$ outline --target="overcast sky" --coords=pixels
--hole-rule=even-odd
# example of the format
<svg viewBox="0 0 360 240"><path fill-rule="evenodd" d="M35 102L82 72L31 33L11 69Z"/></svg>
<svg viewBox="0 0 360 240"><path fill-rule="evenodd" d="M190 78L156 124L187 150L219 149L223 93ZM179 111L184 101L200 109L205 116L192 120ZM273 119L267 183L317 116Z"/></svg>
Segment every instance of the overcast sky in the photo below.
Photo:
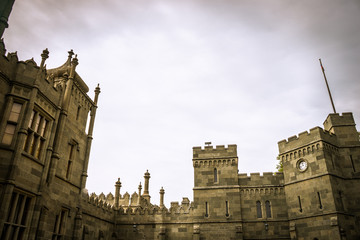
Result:
<svg viewBox="0 0 360 240"><path fill-rule="evenodd" d="M193 177L192 146L204 146L204 142L210 141L215 145L238 144L239 173L276 171L278 150L276 142L316 126L320 126L332 110L318 59L322 58L335 103L338 112L353 112L356 122L360 122L359 80L360 72L360 2L356 0L302 0L298 1L278 0L217 0L76 0L38 0L24 1L16 0L4 37L7 50L11 52L17 51L21 61L33 58L39 65L41 51L48 47L50 54L46 68L58 67L66 61L68 50L73 49L78 55L79 63L77 71L91 89L89 94L93 99L95 86L100 83L101 91L88 173L87 187L90 193L114 193L114 183L120 176L122 184L121 193L137 191L137 187L147 169L151 172L150 189L153 203L159 204L159 189L163 186L165 190L165 204L168 208L171 201L181 201L183 196L192 198Z"/></svg>

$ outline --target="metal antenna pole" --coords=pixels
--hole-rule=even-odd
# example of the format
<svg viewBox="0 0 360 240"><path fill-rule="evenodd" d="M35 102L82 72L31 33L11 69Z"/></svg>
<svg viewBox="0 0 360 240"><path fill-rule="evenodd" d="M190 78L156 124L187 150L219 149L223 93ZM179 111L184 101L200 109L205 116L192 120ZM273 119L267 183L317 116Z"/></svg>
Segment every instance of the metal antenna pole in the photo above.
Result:
<svg viewBox="0 0 360 240"><path fill-rule="evenodd" d="M321 68L322 70L325 81L327 88L330 99L334 113L336 113L335 107L334 104L330 90L327 80L325 73L325 71L322 64L321 59L319 59Z"/></svg>

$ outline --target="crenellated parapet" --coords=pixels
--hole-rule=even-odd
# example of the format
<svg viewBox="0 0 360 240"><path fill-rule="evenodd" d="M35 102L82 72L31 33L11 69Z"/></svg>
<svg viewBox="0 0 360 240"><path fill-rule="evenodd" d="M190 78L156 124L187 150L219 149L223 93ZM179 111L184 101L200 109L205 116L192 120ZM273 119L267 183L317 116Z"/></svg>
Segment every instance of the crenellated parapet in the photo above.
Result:
<svg viewBox="0 0 360 240"><path fill-rule="evenodd" d="M296 135L291 137L286 140L279 141L278 144L280 156L284 154L290 154L290 151L292 151L294 155L296 151L299 155L310 154L315 150L319 150L322 145L321 142L324 142L328 144L336 146L337 144L337 138L334 134L319 127L317 127L310 129L310 132L306 131L300 133L297 137Z"/></svg>
<svg viewBox="0 0 360 240"><path fill-rule="evenodd" d="M104 192L99 195L94 194L96 193L91 193L90 195L86 193L87 194L83 194L83 203L86 203L93 206L100 208L107 211L112 211L113 209L113 198L111 193L105 196Z"/></svg>
<svg viewBox="0 0 360 240"><path fill-rule="evenodd" d="M327 118L324 122L323 124L325 129L331 132L332 131L334 127L343 126L355 126L355 122L353 116L354 115L350 112L346 112L341 115L337 113L329 114Z"/></svg>
<svg viewBox="0 0 360 240"><path fill-rule="evenodd" d="M237 146L235 145L229 145L226 149L224 145L218 145L214 148L213 146L205 146L204 148L200 147L193 147L193 166L196 167L209 167L230 166L237 166L238 162L237 153Z"/></svg>
<svg viewBox="0 0 360 240"><path fill-rule="evenodd" d="M193 160L211 159L228 158L237 158L237 146L235 145L228 145L227 149L224 145L218 145L214 148L213 146L205 146L204 148L200 147L193 147Z"/></svg>
<svg viewBox="0 0 360 240"><path fill-rule="evenodd" d="M265 172L261 175L260 173L250 173L250 177L247 173L242 173L238 174L238 178L240 187L252 187L257 186L255 187L261 186L259 187L266 186L283 186L284 182L284 177L283 173L279 172L274 173L272 172Z"/></svg>
<svg viewBox="0 0 360 240"><path fill-rule="evenodd" d="M117 214L122 216L122 220L125 220L124 217L138 215L138 216L143 215L154 215L152 216L161 215L171 216L172 215L177 216L180 214L190 214L193 212L194 208L193 204L188 198L184 197L181 203L177 202L171 202L171 204L170 208L162 207L158 207L160 206L149 204L151 205L143 206L120 206L117 210Z"/></svg>

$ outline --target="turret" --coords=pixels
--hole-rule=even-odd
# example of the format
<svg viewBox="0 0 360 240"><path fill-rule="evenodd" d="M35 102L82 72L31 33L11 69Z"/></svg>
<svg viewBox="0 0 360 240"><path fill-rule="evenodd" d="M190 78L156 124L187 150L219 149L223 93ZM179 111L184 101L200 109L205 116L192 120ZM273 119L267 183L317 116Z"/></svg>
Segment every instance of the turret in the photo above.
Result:
<svg viewBox="0 0 360 240"><path fill-rule="evenodd" d="M348 112L346 113L341 114L343 115L335 114L329 114L327 118L324 122L324 129L329 132L334 134L337 136L338 144L342 146L348 145L359 146L359 134L356 129L355 126L355 122L352 113Z"/></svg>
<svg viewBox="0 0 360 240"><path fill-rule="evenodd" d="M120 191L121 185L120 178L118 178L118 180L115 185L115 207L117 208L119 207Z"/></svg>
<svg viewBox="0 0 360 240"><path fill-rule="evenodd" d="M194 178L194 186L197 187L213 186L230 185L238 185L238 168L237 145L228 145L228 149L223 145L219 145L214 148L213 146L207 146L203 149L200 147L193 147L193 156Z"/></svg>
<svg viewBox="0 0 360 240"><path fill-rule="evenodd" d="M138 188L138 200L137 198L138 202L137 205L140 206L141 202L141 194L142 186L140 181Z"/></svg>
<svg viewBox="0 0 360 240"><path fill-rule="evenodd" d="M241 213L239 208L234 206L240 202L240 198L238 180L238 168L237 145L228 145L227 149L224 145L215 146L217 147L210 146L211 143L206 143L209 145L204 147L206 148L197 147L193 147L194 186L194 203L199 217L208 219L221 221L225 219L238 220L241 218Z"/></svg>
<svg viewBox="0 0 360 240"><path fill-rule="evenodd" d="M142 195L145 200L147 200L148 203L150 203L150 198L151 198L149 194L149 185L150 173L148 171L148 169L144 175L144 190L143 195Z"/></svg>
<svg viewBox="0 0 360 240"><path fill-rule="evenodd" d="M160 193L160 208L164 208L164 196L165 192L162 186L159 193Z"/></svg>

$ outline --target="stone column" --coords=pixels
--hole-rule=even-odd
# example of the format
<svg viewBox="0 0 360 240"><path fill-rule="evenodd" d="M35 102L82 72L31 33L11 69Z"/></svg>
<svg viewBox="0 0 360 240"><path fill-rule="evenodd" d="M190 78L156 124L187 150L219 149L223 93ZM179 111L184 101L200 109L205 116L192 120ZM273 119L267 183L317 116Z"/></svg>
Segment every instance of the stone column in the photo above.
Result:
<svg viewBox="0 0 360 240"><path fill-rule="evenodd" d="M94 125L96 114L98 99L99 95L101 91L100 90L99 83L95 89L94 106L91 107L90 114L90 119L87 136L86 150L85 154L85 158L83 167L83 171L81 177L81 189L85 188L87 177L87 172L89 160L90 153L93 136L92 137L93 133Z"/></svg>
<svg viewBox="0 0 360 240"><path fill-rule="evenodd" d="M163 187L161 187L160 192L160 208L164 208L164 195L165 191L164 191Z"/></svg>
<svg viewBox="0 0 360 240"><path fill-rule="evenodd" d="M147 200L148 203L150 203L149 187L150 172L149 174L148 169L144 175L144 188L143 197L146 201Z"/></svg>
<svg viewBox="0 0 360 240"><path fill-rule="evenodd" d="M120 178L118 178L118 180L115 185L115 207L118 208L119 208L120 191L121 185Z"/></svg>

